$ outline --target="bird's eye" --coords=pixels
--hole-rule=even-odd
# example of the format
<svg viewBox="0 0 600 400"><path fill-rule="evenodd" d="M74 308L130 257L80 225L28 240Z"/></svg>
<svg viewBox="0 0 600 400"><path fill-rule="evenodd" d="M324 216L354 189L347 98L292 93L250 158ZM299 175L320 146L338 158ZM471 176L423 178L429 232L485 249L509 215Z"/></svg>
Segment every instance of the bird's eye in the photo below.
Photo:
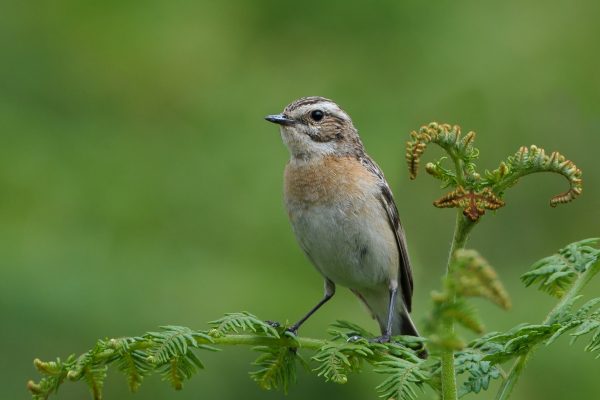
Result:
<svg viewBox="0 0 600 400"><path fill-rule="evenodd" d="M320 121L324 116L324 112L321 110L313 110L310 115L313 120L316 121Z"/></svg>

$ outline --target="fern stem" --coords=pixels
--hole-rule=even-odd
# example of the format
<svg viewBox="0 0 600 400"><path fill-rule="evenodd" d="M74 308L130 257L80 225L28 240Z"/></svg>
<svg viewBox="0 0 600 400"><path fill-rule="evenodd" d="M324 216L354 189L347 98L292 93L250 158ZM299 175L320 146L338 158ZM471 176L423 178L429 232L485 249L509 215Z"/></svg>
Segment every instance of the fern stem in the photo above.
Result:
<svg viewBox="0 0 600 400"><path fill-rule="evenodd" d="M549 313L545 319L543 324L549 324L559 315L564 311L565 307L567 307L597 273L600 272L600 261L591 266L581 274L566 293L557 304ZM496 396L496 400L505 400L509 398L524 369L524 368L532 353L537 346L534 346L526 353L518 357L510 371L508 376L504 381Z"/></svg>
<svg viewBox="0 0 600 400"><path fill-rule="evenodd" d="M457 155L455 151L453 151L447 150L447 151L451 158L454 164L456 173L456 181L460 187L465 185L465 180L463 171L464 169L464 163L462 159Z"/></svg>
<svg viewBox="0 0 600 400"><path fill-rule="evenodd" d="M456 220L455 229L448 260L447 269L447 273L449 273L449 269L451 265L452 259L456 250L464 248L469 235L476 223L463 215L462 211L458 211Z"/></svg>
<svg viewBox="0 0 600 400"><path fill-rule="evenodd" d="M548 324L553 320L560 314L561 314L566 306L573 301L574 297L578 296L583 289L589 282L600 270L600 262L595 263L597 264L591 266L579 276L567 293L563 296L559 302L555 307L548 315L544 321L544 324Z"/></svg>
<svg viewBox="0 0 600 400"><path fill-rule="evenodd" d="M230 334L225 336L213 338L213 343L206 342L206 344L221 345L239 345L262 346L281 346L302 348L314 350L318 350L330 341L303 337L297 337L294 339L269 337L265 336L249 334Z"/></svg>
<svg viewBox="0 0 600 400"><path fill-rule="evenodd" d="M456 375L454 365L454 351L451 349L445 349L441 354L441 368L442 390L442 400L457 400L457 388ZM446 275L453 273L450 270L455 252L459 249L464 248L470 232L476 223L464 216L461 211L458 211L453 238L448 259ZM445 327L446 332L450 337L454 332L454 325L451 321ZM449 300L453 303L456 299Z"/></svg>

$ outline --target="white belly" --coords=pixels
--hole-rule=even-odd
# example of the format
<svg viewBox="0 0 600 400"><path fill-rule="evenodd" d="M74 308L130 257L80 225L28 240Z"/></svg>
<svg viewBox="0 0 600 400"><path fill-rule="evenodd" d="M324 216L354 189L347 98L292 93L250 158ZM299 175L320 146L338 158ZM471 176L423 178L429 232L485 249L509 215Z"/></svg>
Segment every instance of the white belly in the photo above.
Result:
<svg viewBox="0 0 600 400"><path fill-rule="evenodd" d="M287 205L292 226L301 247L322 275L336 283L352 289L363 289L388 287L390 280L398 278L398 251L394 236L383 208L373 196L368 198L353 198L351 203L340 203L332 205L311 205L307 207L299 207L289 203Z"/></svg>

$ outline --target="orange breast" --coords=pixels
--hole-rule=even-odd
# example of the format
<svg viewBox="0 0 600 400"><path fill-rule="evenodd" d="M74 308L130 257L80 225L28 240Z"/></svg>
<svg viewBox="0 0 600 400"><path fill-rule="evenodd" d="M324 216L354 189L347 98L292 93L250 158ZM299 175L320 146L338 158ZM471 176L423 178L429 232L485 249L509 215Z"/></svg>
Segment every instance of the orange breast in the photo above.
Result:
<svg viewBox="0 0 600 400"><path fill-rule="evenodd" d="M356 159L352 157L337 157L329 156L317 160L305 162L291 161L287 166L285 172L285 197L287 205L305 206L336 203L346 201L351 198L362 197L371 193L376 186L377 178L372 174Z"/></svg>

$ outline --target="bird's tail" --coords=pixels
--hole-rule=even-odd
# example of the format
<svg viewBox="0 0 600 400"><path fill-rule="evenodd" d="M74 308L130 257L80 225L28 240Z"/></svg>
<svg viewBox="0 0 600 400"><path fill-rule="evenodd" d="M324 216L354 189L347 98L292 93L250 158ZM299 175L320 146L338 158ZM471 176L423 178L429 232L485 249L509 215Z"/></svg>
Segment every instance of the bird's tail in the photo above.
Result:
<svg viewBox="0 0 600 400"><path fill-rule="evenodd" d="M387 291L360 291L352 290L367 307L371 313L374 319L376 319L380 327L381 333L384 334L387 328L389 301L389 295ZM392 318L392 335L401 335L420 336L416 327L407 311L401 296L398 296L394 314Z"/></svg>
<svg viewBox="0 0 600 400"><path fill-rule="evenodd" d="M392 326L392 335L401 335L420 336L420 335L417 329L408 312L404 309L403 304L397 304L397 309L394 316ZM383 332L385 330L385 326L383 326L380 321L380 326ZM402 309L398 309L398 308L402 307ZM385 324L388 322L386 320Z"/></svg>
<svg viewBox="0 0 600 400"><path fill-rule="evenodd" d="M367 307L380 326L381 334L384 335L387 328L389 301L389 294L385 291L362 291L352 290ZM419 337L420 335L400 295L398 297L392 320L392 336L401 335L407 335ZM418 352L419 357L424 359L428 357L427 351L424 346Z"/></svg>

